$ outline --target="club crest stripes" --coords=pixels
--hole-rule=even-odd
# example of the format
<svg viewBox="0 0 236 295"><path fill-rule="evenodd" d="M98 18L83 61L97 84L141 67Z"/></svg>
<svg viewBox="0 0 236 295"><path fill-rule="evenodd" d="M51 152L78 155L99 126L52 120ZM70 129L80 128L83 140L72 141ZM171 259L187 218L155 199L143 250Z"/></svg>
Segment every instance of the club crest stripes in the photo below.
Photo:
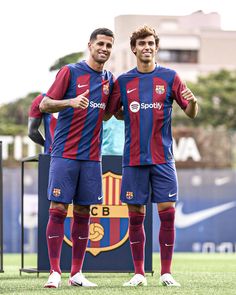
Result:
<svg viewBox="0 0 236 295"><path fill-rule="evenodd" d="M103 195L104 193L103 204L106 205L122 205L121 201L120 200L121 180L121 176L117 175L112 174L114 173L109 172L104 175L103 176L103 181L102 179L103 185Z"/></svg>

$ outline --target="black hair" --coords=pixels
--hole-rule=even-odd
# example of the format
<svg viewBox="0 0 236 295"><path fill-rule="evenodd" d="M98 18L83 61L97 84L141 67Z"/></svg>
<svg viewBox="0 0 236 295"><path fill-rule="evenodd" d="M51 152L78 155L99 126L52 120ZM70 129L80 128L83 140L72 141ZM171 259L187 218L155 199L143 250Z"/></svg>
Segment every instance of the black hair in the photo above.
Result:
<svg viewBox="0 0 236 295"><path fill-rule="evenodd" d="M108 36L114 38L114 34L110 29L106 28L99 28L95 30L91 33L90 37L90 41L95 40L96 40L98 34L99 35L103 35Z"/></svg>

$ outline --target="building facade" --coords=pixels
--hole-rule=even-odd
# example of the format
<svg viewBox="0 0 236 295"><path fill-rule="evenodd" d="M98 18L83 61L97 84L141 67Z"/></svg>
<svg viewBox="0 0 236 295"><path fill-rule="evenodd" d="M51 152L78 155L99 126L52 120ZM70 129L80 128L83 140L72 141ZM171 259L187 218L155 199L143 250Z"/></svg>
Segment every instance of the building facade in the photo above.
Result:
<svg viewBox="0 0 236 295"><path fill-rule="evenodd" d="M133 15L123 15L115 17L115 32L116 38L114 50L109 65L110 69L116 76L134 67L135 65L135 58L130 49L129 38L132 32L139 27L145 24L155 28L160 38L160 48L157 54L157 63L167 67L173 68L180 74L183 79L194 81L198 75L205 74L223 69L232 70L236 69L236 31L225 31L221 29L221 24L220 15L214 12L206 14L201 11L197 11L189 15L183 16Z"/></svg>

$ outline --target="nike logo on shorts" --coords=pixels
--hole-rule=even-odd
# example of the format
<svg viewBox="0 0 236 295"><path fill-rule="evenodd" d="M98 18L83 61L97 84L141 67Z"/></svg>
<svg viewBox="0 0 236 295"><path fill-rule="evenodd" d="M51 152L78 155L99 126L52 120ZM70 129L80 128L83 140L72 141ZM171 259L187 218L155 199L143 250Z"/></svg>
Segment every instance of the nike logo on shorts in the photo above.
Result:
<svg viewBox="0 0 236 295"><path fill-rule="evenodd" d="M172 193L174 194L169 193L169 197L172 197L176 195L178 193Z"/></svg>

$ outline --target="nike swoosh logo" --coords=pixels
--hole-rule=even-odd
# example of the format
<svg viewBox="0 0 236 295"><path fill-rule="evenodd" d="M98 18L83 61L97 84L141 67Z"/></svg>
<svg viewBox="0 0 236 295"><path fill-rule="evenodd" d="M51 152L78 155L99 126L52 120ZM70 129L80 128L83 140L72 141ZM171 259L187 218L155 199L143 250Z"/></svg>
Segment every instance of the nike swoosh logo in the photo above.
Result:
<svg viewBox="0 0 236 295"><path fill-rule="evenodd" d="M78 88L82 88L87 86L87 84L78 84Z"/></svg>
<svg viewBox="0 0 236 295"><path fill-rule="evenodd" d="M82 281L81 283L75 282L77 281L70 280L70 284L74 286L83 286Z"/></svg>
<svg viewBox="0 0 236 295"><path fill-rule="evenodd" d="M170 194L169 192L169 197L172 197L176 195L177 193Z"/></svg>
<svg viewBox="0 0 236 295"><path fill-rule="evenodd" d="M136 241L134 242L130 242L130 244L135 244L140 243L140 241Z"/></svg>
<svg viewBox="0 0 236 295"><path fill-rule="evenodd" d="M236 202L229 202L224 204L213 207L195 212L191 213L183 213L182 209L183 207L183 203L181 203L177 204L175 213L176 221L175 219L175 224L177 228L186 228L191 226L211 217L221 213L232 208L236 207Z"/></svg>
<svg viewBox="0 0 236 295"><path fill-rule="evenodd" d="M97 198L99 199L97 200L101 200L103 197L103 196L101 196Z"/></svg>
<svg viewBox="0 0 236 295"><path fill-rule="evenodd" d="M228 177L224 177L220 178L216 178L215 181L215 185L220 186L225 184L229 182L230 182L230 178Z"/></svg>
<svg viewBox="0 0 236 295"><path fill-rule="evenodd" d="M135 88L133 89L129 89L127 90L127 94L131 93L137 89Z"/></svg>
<svg viewBox="0 0 236 295"><path fill-rule="evenodd" d="M88 239L88 237L80 237L80 235L78 239L81 240Z"/></svg>
<svg viewBox="0 0 236 295"><path fill-rule="evenodd" d="M58 236L48 236L49 239L56 238L60 237Z"/></svg>
<svg viewBox="0 0 236 295"><path fill-rule="evenodd" d="M170 247L175 245L174 244L165 244L166 247Z"/></svg>

